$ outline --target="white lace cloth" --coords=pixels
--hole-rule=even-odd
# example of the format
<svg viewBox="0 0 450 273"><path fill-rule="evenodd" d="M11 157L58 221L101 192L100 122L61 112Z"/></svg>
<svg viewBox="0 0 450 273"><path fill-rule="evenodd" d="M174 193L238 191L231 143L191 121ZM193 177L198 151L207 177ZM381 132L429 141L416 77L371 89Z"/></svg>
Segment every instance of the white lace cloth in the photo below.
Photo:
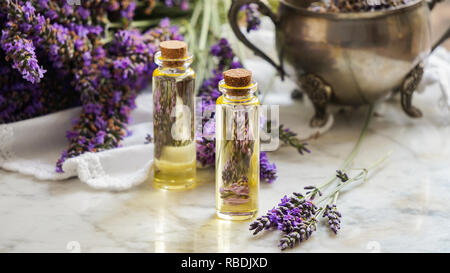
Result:
<svg viewBox="0 0 450 273"><path fill-rule="evenodd" d="M428 59L424 73L424 76L418 89L419 92L424 92L427 88L431 89L434 84L441 93L438 103L438 106L442 109L444 118L447 124L450 123L450 52L445 49L441 47L436 49Z"/></svg>
<svg viewBox="0 0 450 273"><path fill-rule="evenodd" d="M153 145L145 145L145 135L151 131L151 94L145 93L140 95L137 101L138 109L131 114L134 121L130 128L133 134L125 139L123 147L99 153L86 153L75 158L68 159L63 166L64 173L56 173L55 164L62 151L67 148L67 141L64 134L71 126L71 120L79 115L80 108L71 109L32 119L0 126L0 168L29 175L41 180L61 180L78 176L81 181L95 188L114 190L124 190L142 182L146 179L153 155Z"/></svg>
<svg viewBox="0 0 450 273"><path fill-rule="evenodd" d="M71 126L71 119L80 115L80 108L71 109L44 116L10 124L0 125L0 168L32 176L41 180L62 180L72 177L78 177L80 181L98 189L113 190L124 190L146 181L152 163L153 151L153 144L144 144L146 134L152 131L151 93L145 92L137 98L137 108L132 114L133 121L130 127L133 134L125 139L123 147L98 153L86 153L75 158L69 159L63 165L64 173L55 173L55 164L62 151L67 148L66 132ZM289 96L295 84L288 81L283 83L276 79L272 91L264 101L268 104L280 104L281 122L298 133L303 138L319 133L325 132L332 125L332 120L323 128L319 130L308 128L309 118L313 115L313 108L307 99L300 107L299 102L293 103ZM450 107L450 53L442 48L438 48L430 57L426 65L424 77L419 90L426 90L425 94L434 94L441 93L438 103L444 111L448 122ZM273 72L265 62L253 60L245 62L249 69L258 68L257 81L262 83L267 82Z"/></svg>

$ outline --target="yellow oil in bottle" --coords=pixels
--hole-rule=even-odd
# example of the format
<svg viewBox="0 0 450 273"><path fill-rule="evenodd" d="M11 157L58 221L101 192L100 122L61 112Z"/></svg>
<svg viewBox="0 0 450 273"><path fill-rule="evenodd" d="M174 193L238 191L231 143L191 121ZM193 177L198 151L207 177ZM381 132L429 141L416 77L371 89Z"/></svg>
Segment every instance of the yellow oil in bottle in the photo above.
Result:
<svg viewBox="0 0 450 273"><path fill-rule="evenodd" d="M163 148L161 157L154 160L154 176L153 183L156 188L168 190L180 190L193 188L195 186L196 168L196 155L195 157L196 149L195 142L191 142L190 144L182 146L166 146Z"/></svg>
<svg viewBox="0 0 450 273"><path fill-rule="evenodd" d="M246 220L251 218L256 215L258 208L259 182L259 155L260 151L259 130L259 101L256 96L252 95L242 98L232 99L227 99L225 94L216 100L216 214L220 219L239 220Z"/></svg>
<svg viewBox="0 0 450 273"><path fill-rule="evenodd" d="M156 69L153 74L153 99L154 103L153 114L154 152L153 181L154 187L167 190L180 190L189 189L195 187L196 177L196 149L194 125L195 109L194 83L195 79L195 74L193 70L185 66L184 67L168 68L160 67Z"/></svg>

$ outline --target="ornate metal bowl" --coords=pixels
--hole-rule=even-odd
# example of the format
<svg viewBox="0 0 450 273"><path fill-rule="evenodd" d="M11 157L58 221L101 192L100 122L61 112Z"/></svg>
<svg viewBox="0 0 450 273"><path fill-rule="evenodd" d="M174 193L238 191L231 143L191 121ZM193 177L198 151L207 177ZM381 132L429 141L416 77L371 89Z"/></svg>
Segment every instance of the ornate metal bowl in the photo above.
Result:
<svg viewBox="0 0 450 273"><path fill-rule="evenodd" d="M411 117L421 117L421 111L411 105L412 95L423 75L423 62L435 46L450 36L450 28L434 47L432 46L430 24L429 20L430 12L436 1L417 0L398 8L379 11L351 13L318 13L307 10L310 0L280 0L278 14L275 14L259 0L234 0L229 13L230 24L238 38L258 55L276 67L283 78L285 74L296 79L313 103L316 111L310 125L315 127L325 125L327 118L326 107L329 102L346 105L360 105L369 104L383 99L396 90L401 91L401 100L404 111ZM237 14L242 6L250 3L256 3L262 13L270 17L276 25L276 45L280 61L278 65L244 37L237 23Z"/></svg>

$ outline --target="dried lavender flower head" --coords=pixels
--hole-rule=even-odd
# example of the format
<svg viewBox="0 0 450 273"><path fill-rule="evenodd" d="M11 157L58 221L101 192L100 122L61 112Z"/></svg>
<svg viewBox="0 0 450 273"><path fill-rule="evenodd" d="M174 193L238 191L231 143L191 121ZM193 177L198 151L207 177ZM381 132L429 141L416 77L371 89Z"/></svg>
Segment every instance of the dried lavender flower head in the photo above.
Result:
<svg viewBox="0 0 450 273"><path fill-rule="evenodd" d="M328 218L328 222L327 223L330 229L336 234L340 228L341 218L342 216L340 212L336 210L338 209L337 208L335 204L332 205L328 204L325 208L325 213L324 211L323 217L327 217Z"/></svg>
<svg viewBox="0 0 450 273"><path fill-rule="evenodd" d="M337 170L336 173L336 177L340 179L341 182L347 182L349 179L348 175L344 172L340 170Z"/></svg>
<svg viewBox="0 0 450 273"><path fill-rule="evenodd" d="M246 27L247 33L248 33L252 31L255 31L259 29L261 24L261 19L260 21L261 14L260 14L258 5L255 3L249 3L251 4L244 5L242 8L245 12L247 24L247 29Z"/></svg>
<svg viewBox="0 0 450 273"><path fill-rule="evenodd" d="M148 1L137 4L136 0L112 1L81 1L80 5L72 6L66 1L47 1L5 0L0 2L0 24L2 32L0 42L0 71L8 71L9 83L0 87L0 123L10 122L48 113L81 104L82 112L67 135L69 146L57 163L57 171L61 172L64 160L81 154L88 151L96 152L120 146L123 139L131 133L127 128L131 110L135 108L135 99L138 93L151 79L151 73L154 68L152 60L157 47L161 41L182 38L176 27L170 25L170 21L164 18L159 25L143 33L128 27L128 21L132 20L137 10L152 2ZM105 28L105 19L122 18L118 28ZM8 107L3 107L4 101L8 102ZM105 41L106 34L112 38ZM19 89L28 92L15 92ZM4 83L4 76L0 81Z"/></svg>
<svg viewBox="0 0 450 273"><path fill-rule="evenodd" d="M380 10L390 9L403 6L416 0L320 0L322 1L312 2L308 8L308 10L315 12L322 13L330 12L333 13L358 12L369 12L373 11Z"/></svg>

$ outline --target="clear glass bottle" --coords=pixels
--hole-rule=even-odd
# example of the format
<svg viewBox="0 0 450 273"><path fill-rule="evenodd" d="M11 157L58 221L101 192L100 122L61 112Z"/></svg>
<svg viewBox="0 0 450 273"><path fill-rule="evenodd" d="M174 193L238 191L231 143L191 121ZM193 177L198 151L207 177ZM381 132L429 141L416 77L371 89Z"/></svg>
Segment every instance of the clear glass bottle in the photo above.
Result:
<svg viewBox="0 0 450 273"><path fill-rule="evenodd" d="M190 67L193 57L187 53L187 44L179 41L167 41L160 44L161 51L155 53L155 63L159 66L153 72L153 100L154 106L153 110L154 142L154 186L159 189L178 190L191 188L195 186L196 168L196 150L194 125L195 113L195 73Z"/></svg>
<svg viewBox="0 0 450 273"><path fill-rule="evenodd" d="M259 158L260 152L259 129L259 111L260 102L256 95L257 85L251 78L251 72L240 69L249 73L248 83L244 83L230 85L227 81L226 73L234 70L224 72L225 79L219 83L219 90L224 94L216 100L216 215L220 218L234 220L244 220L252 218L257 213L259 188ZM242 77L242 73L236 73L237 77Z"/></svg>

